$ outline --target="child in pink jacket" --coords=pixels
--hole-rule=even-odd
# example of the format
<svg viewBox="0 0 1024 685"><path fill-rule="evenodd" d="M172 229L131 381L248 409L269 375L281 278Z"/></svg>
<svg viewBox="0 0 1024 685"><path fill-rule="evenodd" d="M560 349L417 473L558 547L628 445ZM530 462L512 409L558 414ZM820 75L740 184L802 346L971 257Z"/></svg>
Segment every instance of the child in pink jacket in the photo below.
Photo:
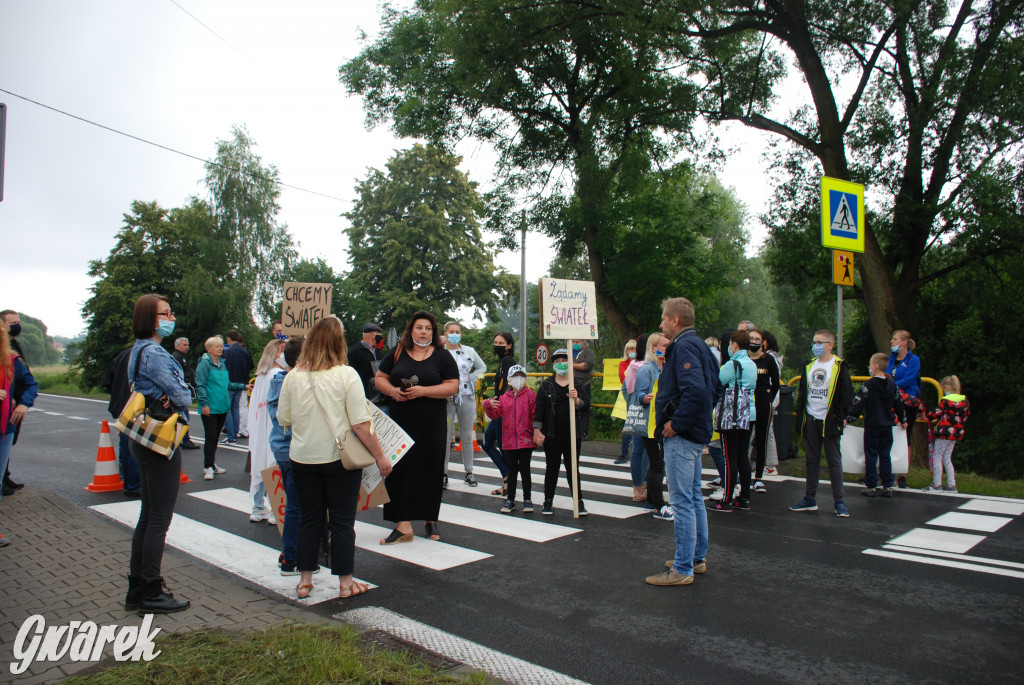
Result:
<svg viewBox="0 0 1024 685"><path fill-rule="evenodd" d="M523 513L532 513L534 509L531 499L531 480L530 461L535 444L533 426L536 404L536 393L526 385L526 369L520 365L510 367L508 374L509 390L498 398L484 400L484 408L487 416L493 419L502 418L502 451L508 468L507 499L501 509L501 513L512 513L515 509L517 474L521 474L523 489Z"/></svg>

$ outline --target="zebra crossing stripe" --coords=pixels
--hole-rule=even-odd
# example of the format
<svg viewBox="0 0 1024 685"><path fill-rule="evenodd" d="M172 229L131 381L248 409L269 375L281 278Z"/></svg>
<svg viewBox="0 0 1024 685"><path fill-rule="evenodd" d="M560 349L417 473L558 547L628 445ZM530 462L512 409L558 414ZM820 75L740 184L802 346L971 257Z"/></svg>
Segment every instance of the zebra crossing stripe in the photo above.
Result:
<svg viewBox="0 0 1024 685"><path fill-rule="evenodd" d="M184 552L200 560L220 568L287 598L294 598L297 577L281 576L277 566L278 550L175 513L166 536L166 545ZM90 509L132 528L137 522L141 505L139 500L92 506ZM317 604L337 598L337 587L332 583L314 581L314 588L308 600L303 600L303 604ZM378 586L361 579L372 589ZM324 569L316 578L326 574Z"/></svg>
<svg viewBox="0 0 1024 685"><path fill-rule="evenodd" d="M584 481L582 487L585 505L589 514L619 519L624 519L648 513L639 506L629 506L589 499L588 495L592 492L589 482ZM504 500L499 496L494 496L490 494L489 486L484 484L475 488L468 485L460 478L454 477L449 480L448 490L490 498L498 507ZM556 494L553 500L553 508L573 512L573 501L571 497ZM535 500L535 505L540 505L543 496ZM539 510L534 515L539 517Z"/></svg>
<svg viewBox="0 0 1024 685"><path fill-rule="evenodd" d="M631 486L621 486L587 480L583 480L581 476L581 488L585 501L588 494L601 494L624 498L631 500L633 492ZM477 476L484 476L495 478L497 483L503 479L498 469L489 467L474 466L473 473ZM449 463L449 472L465 473L465 468L463 463ZM531 474L542 483L544 468L531 468Z"/></svg>
<svg viewBox="0 0 1024 685"><path fill-rule="evenodd" d="M433 541L417 536L412 543L405 543L384 546L379 544L379 539L385 538L390 533L390 529L356 520L354 526L356 537L356 547L377 554L397 559L435 570L444 570L489 558L494 555L438 541ZM248 492L237 488L223 488L221 489L190 493L189 496L216 504L248 515L251 511L251 503Z"/></svg>
<svg viewBox="0 0 1024 685"><path fill-rule="evenodd" d="M534 542L544 542L581 532L581 529L531 519L529 514L522 515L522 517L484 511L442 503L440 513L440 521L505 536L513 537ZM496 498L495 503L503 500Z"/></svg>
<svg viewBox="0 0 1024 685"><path fill-rule="evenodd" d="M503 682L521 685L586 685L586 683L557 672L492 649L414 620L400 614L378 607L366 607L333 614L333 618L366 630L380 630L461 663L476 667Z"/></svg>

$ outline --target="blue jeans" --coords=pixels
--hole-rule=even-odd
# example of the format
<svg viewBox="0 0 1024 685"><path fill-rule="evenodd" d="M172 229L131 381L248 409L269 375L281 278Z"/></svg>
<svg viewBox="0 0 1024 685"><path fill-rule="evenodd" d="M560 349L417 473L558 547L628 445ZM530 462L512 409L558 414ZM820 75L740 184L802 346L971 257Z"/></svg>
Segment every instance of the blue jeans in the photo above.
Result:
<svg viewBox="0 0 1024 685"><path fill-rule="evenodd" d="M287 562L297 563L297 545L299 529L301 521L301 510L298 493L295 487L294 479L291 473L291 460L278 460L277 463L280 469L282 482L285 488L286 501L282 537L282 552Z"/></svg>
<svg viewBox="0 0 1024 685"><path fill-rule="evenodd" d="M491 420L486 429L484 439L483 449L488 455L499 470L504 480L508 475L508 469L501 448L501 442L502 420L499 418Z"/></svg>
<svg viewBox="0 0 1024 685"><path fill-rule="evenodd" d="M119 432L119 440L118 459L121 469L121 475L124 485L124 492L141 490L141 477L139 464L131 454L129 445L130 441L126 434Z"/></svg>
<svg viewBox="0 0 1024 685"><path fill-rule="evenodd" d="M632 451L630 457L630 468L633 486L637 487L645 485L649 466L649 458L645 448L644 441L640 436L631 436L633 439Z"/></svg>
<svg viewBox="0 0 1024 685"><path fill-rule="evenodd" d="M708 451L718 472L719 477L724 484L725 481L725 473L726 461L724 452L721 446L721 440L719 439L708 444Z"/></svg>
<svg viewBox="0 0 1024 685"><path fill-rule="evenodd" d="M679 436L664 438L665 468L668 484L670 504L674 513L674 528L676 549L673 567L678 574L692 576L694 561L704 559L708 549L708 536L707 513L701 493L701 456L704 445L689 441Z"/></svg>
<svg viewBox="0 0 1024 685"><path fill-rule="evenodd" d="M12 447L15 434L15 426L9 424L8 429L8 433L0 437L0 474L6 473L7 466L9 461L10 452ZM2 492L0 492L0 498L2 498Z"/></svg>
<svg viewBox="0 0 1024 685"><path fill-rule="evenodd" d="M227 438L233 441L237 440L240 423L240 413L239 409L240 403L240 398L243 391L229 391L230 407L224 425L227 430ZM219 441L220 437L219 434L213 437L215 442Z"/></svg>

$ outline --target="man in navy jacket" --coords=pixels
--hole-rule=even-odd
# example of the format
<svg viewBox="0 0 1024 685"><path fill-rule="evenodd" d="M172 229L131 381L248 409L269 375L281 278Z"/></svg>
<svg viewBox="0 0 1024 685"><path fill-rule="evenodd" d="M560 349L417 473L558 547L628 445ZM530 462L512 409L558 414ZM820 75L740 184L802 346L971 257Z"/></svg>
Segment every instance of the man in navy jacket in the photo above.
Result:
<svg viewBox="0 0 1024 685"><path fill-rule="evenodd" d="M671 506L673 510L676 549L674 559L666 563L666 571L647 577L647 584L659 586L685 585L693 583L693 574L704 574L707 569L705 557L708 549L708 532L706 511L701 493L701 455L712 435L712 409L723 391L719 378L720 366L703 340L694 330L695 315L693 305L687 298L667 299L663 304L661 330L670 339L656 397L656 418L663 429L665 464Z"/></svg>

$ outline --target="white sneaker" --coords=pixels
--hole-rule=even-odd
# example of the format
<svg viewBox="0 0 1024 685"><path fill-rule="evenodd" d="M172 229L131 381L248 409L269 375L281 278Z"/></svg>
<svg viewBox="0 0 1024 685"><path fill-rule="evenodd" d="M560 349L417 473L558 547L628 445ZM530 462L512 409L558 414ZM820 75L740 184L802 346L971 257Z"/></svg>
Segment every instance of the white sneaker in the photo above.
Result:
<svg viewBox="0 0 1024 685"><path fill-rule="evenodd" d="M766 487L762 481L756 481L753 486L754 492L762 493L766 493Z"/></svg>
<svg viewBox="0 0 1024 685"><path fill-rule="evenodd" d="M250 521L255 523L267 520L267 516L265 511L253 511L249 518Z"/></svg>
<svg viewBox="0 0 1024 685"><path fill-rule="evenodd" d="M214 480L214 468L204 468L204 480Z"/></svg>
<svg viewBox="0 0 1024 685"><path fill-rule="evenodd" d="M770 476L774 476L779 474L777 468L773 467L766 467L765 470L765 474Z"/></svg>
<svg viewBox="0 0 1024 685"><path fill-rule="evenodd" d="M277 521L274 515L272 513L267 516L267 520L268 524L272 526L276 526L277 525Z"/></svg>
<svg viewBox="0 0 1024 685"><path fill-rule="evenodd" d="M222 468L215 464L213 468L213 472L217 475L222 475L228 472L227 471L226 469Z"/></svg>
<svg viewBox="0 0 1024 685"><path fill-rule="evenodd" d="M709 497L710 500L720 501L724 499L724 488L718 487Z"/></svg>
<svg viewBox="0 0 1024 685"><path fill-rule="evenodd" d="M663 505L659 511L653 514L653 518L661 520L674 521L674 513L670 505Z"/></svg>
<svg viewBox="0 0 1024 685"><path fill-rule="evenodd" d="M740 496L741 488L740 484L737 483L734 487L733 493L732 495L732 499L736 499Z"/></svg>

